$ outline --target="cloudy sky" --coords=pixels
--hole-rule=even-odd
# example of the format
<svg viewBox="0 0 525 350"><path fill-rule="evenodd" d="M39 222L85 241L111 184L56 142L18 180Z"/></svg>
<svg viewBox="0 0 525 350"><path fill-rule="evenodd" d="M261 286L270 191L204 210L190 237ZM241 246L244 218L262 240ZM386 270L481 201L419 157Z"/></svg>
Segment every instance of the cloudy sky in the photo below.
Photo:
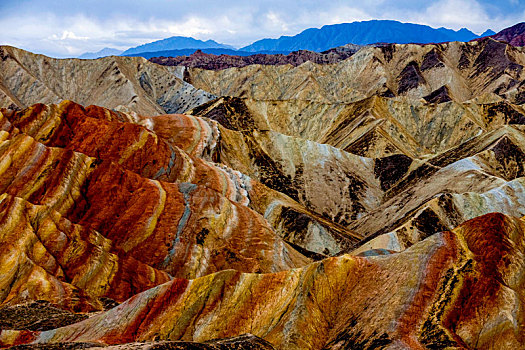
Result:
<svg viewBox="0 0 525 350"><path fill-rule="evenodd" d="M433 1L411 0L299 0L111 0L0 0L0 44L6 44L57 57L75 57L86 51L97 51L105 47L124 49L175 35L190 36L203 40L211 39L238 47L246 45L256 40L267 37L274 38L284 35L294 35L307 28L338 23L375 19L390 19L455 29L465 27L479 34L489 28L497 31L516 23L525 21L525 0L437 0Z"/></svg>

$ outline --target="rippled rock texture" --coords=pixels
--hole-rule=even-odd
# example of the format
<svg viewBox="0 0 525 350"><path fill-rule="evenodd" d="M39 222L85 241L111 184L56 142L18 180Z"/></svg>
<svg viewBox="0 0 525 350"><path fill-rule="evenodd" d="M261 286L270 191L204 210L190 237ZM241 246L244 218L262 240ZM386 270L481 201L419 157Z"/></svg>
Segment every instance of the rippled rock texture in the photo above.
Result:
<svg viewBox="0 0 525 350"><path fill-rule="evenodd" d="M455 230L436 234L401 253L379 257L356 257L345 255L309 265L303 268L274 274L245 274L235 271L224 271L194 280L177 279L137 295L115 308L70 326L45 332L3 331L0 336L5 345L18 342L62 342L67 341L117 343L161 339L203 340L248 332L263 337L279 348L315 349L328 348L446 348L520 348L524 341L523 280L524 221L499 214L489 214L464 223Z"/></svg>
<svg viewBox="0 0 525 350"><path fill-rule="evenodd" d="M56 103L69 99L85 105L95 104L109 108L133 111L147 115L182 112L199 105L211 99L213 95L197 89L178 78L169 68L160 66L138 57L121 57L113 56L95 60L63 59L55 59L7 46L0 46L0 107L24 108L36 103Z"/></svg>
<svg viewBox="0 0 525 350"><path fill-rule="evenodd" d="M252 114L245 100L223 99L193 112L209 118L186 115L166 115L147 117L64 101L58 105L38 104L21 111L2 110L0 156L2 193L0 201L1 258L3 267L1 304L4 310L43 299L51 312L40 311L43 324L58 317L66 323L60 330L5 324L0 340L4 346L36 342L98 344L119 344L158 340L204 341L252 333L279 348L311 349L392 346L455 346L484 347L484 343L505 346L522 343L521 295L525 224L519 219L489 212L498 211L517 216L525 215L523 188L523 128L518 124L504 123L445 151L421 159L402 154L374 158L356 155L335 147L267 130L254 122L241 128L242 117ZM473 308L470 313L457 315L455 309ZM64 310L57 317L51 310Z"/></svg>
<svg viewBox="0 0 525 350"><path fill-rule="evenodd" d="M338 63L325 65L308 62L297 67L283 66L254 65L241 68L232 68L215 71L196 68L186 69L186 79L196 87L218 96L244 97L259 100L308 100L326 103L350 103L376 95L393 98L397 100L420 99L435 103L448 101L465 102L474 98L504 99L519 105L525 101L523 78L523 66L525 62L525 54L522 47L515 47L491 38L466 43L454 42L424 45L406 44L393 44L364 47L349 58Z"/></svg>
<svg viewBox="0 0 525 350"><path fill-rule="evenodd" d="M159 66L138 58L109 58L93 61L53 60L11 48L2 48L1 90L5 94L0 120L0 346L39 349L106 347L110 349L463 349L519 349L525 344L524 284L525 250L525 111L521 103L523 50L489 39L474 42L433 45L390 45L364 48L344 61L328 65L270 66L255 65L218 71ZM205 98L170 109L163 103L177 92ZM91 80L110 65L121 73ZM62 90L64 73L72 78L68 91ZM70 96L88 106L60 99ZM132 104L127 93L139 95ZM199 90L176 77L190 80ZM186 114L164 114L184 110Z"/></svg>

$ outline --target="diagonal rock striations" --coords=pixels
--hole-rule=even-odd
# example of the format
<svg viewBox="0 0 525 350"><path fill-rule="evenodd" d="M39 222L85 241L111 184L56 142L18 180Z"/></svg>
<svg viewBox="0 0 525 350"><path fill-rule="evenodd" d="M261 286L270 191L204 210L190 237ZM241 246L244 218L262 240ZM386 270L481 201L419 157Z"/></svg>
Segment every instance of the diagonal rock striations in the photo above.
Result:
<svg viewBox="0 0 525 350"><path fill-rule="evenodd" d="M303 268L279 273L262 275L225 271L190 281L177 279L137 295L114 309L72 325L47 332L3 331L0 336L4 345L20 342L62 342L66 341L97 342L109 344L157 339L204 341L216 337L226 337L248 331L272 343L277 348L298 349L351 348L357 347L372 348L383 346L408 348L429 347L483 348L489 346L504 348L519 346L523 341L523 260L525 224L523 220L499 214L489 214L469 221L454 230L437 234L401 253L379 257L354 257L347 255L318 262Z"/></svg>
<svg viewBox="0 0 525 350"><path fill-rule="evenodd" d="M143 58L111 56L97 60L63 59L55 59L7 46L0 46L0 106L5 107L10 106L18 108L24 108L36 103L58 103L63 100L74 100L84 105L95 104L110 108L117 108L134 111L147 115L155 115L168 112L182 112L214 98L209 93L196 89L178 78L167 68L149 62Z"/></svg>
<svg viewBox="0 0 525 350"><path fill-rule="evenodd" d="M525 56L522 48L509 45L490 38L466 43L455 42L422 45L408 44L393 44L364 47L349 58L334 64L318 64L307 62L297 67L285 66L252 65L241 68L232 68L216 71L197 68L187 68L185 76L194 86L217 96L228 96L243 97L259 100L309 100L325 103L350 103L376 95L403 100L407 98L413 100L432 97L441 93L446 95L434 102L452 100L458 102L465 102L475 98L501 98L516 104L523 104L523 67Z"/></svg>
<svg viewBox="0 0 525 350"><path fill-rule="evenodd" d="M8 47L0 47L0 135L0 319L0 347L38 348L195 348L226 349L521 348L525 340L523 307L525 214L525 111L522 106L524 50L487 38L475 42L420 45L380 45L362 48L348 59L329 64L254 65L217 71L156 65L141 58L111 57L94 61L56 60Z"/></svg>

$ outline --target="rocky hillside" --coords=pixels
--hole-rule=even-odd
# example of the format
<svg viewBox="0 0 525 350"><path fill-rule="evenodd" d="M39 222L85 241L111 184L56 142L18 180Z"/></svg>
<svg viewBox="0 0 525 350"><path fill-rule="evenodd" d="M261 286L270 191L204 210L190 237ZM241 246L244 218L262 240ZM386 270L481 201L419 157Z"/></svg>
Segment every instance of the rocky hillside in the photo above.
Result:
<svg viewBox="0 0 525 350"><path fill-rule="evenodd" d="M525 46L525 22L522 22L510 27L503 30L491 36L493 39L503 41L508 43L514 46Z"/></svg>
<svg viewBox="0 0 525 350"><path fill-rule="evenodd" d="M430 45L391 45L363 48L346 60L328 64L252 65L217 70L157 65L140 58L112 57L96 60L54 60L13 48L2 48L0 138L0 346L27 349L93 348L124 349L444 349L519 349L525 344L525 273L525 117L522 69L525 59L523 50L488 38L477 42ZM221 65L208 56L202 62Z"/></svg>
<svg viewBox="0 0 525 350"><path fill-rule="evenodd" d="M358 45L349 44L347 45L331 49L320 53L306 50L294 51L287 55L281 54L258 54L238 56L239 55L217 55L204 53L199 50L189 56L167 57L160 56L151 58L150 61L161 65L172 66L194 67L215 70L237 67L243 67L256 64L265 65L287 65L298 66L308 61L320 64L336 63L348 58L357 52L362 47Z"/></svg>
<svg viewBox="0 0 525 350"><path fill-rule="evenodd" d="M488 38L483 40L466 43L454 42L435 45L403 45L395 44L378 47L367 47L360 50L350 58L335 65L321 65L308 62L297 67L285 66L264 66L254 65L239 69L234 68L217 71L192 68L186 70L185 79L196 87L218 96L229 96L244 97L259 100L309 100L328 103L346 103L353 102L375 95L400 99L424 99L432 104L452 100L459 102L464 102L477 98L492 100L505 99L518 105L525 101L523 77L523 66L525 62L525 53L522 49Z"/></svg>
<svg viewBox="0 0 525 350"><path fill-rule="evenodd" d="M36 103L58 103L66 99L74 100L85 105L95 104L109 108L132 111L147 115L182 112L208 101L215 96L195 88L177 78L170 69L151 63L141 57L121 57L113 56L95 60L63 59L55 59L7 46L0 46L0 107L25 108Z"/></svg>

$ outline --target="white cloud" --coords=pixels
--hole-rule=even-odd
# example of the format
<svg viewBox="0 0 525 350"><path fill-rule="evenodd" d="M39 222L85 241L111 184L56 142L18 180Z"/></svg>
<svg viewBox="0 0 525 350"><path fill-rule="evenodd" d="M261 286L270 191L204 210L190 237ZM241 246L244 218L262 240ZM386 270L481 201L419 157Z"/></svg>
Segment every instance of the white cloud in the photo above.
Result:
<svg viewBox="0 0 525 350"><path fill-rule="evenodd" d="M55 34L51 35L52 36L48 38L51 40L89 40L90 38L86 36L77 36L74 32L66 30L65 29L62 33L62 34L60 37Z"/></svg>
<svg viewBox="0 0 525 350"><path fill-rule="evenodd" d="M281 18L281 15L273 11L269 11L265 16L270 27L286 32L290 29L289 28L286 21Z"/></svg>
<svg viewBox="0 0 525 350"><path fill-rule="evenodd" d="M422 19L436 26L443 26L458 29L464 27L470 28L471 30L478 31L487 29L487 24L490 23L490 18L481 5L477 1L471 0L441 0L429 6L423 15Z"/></svg>
<svg viewBox="0 0 525 350"><path fill-rule="evenodd" d="M490 28L497 31L516 23L519 19L513 16L501 17L501 15L497 16L487 11L486 7L476 0L440 0L432 3L425 9L421 11L407 11L395 13L400 20L437 27L444 27L457 30L462 28L466 28L479 34Z"/></svg>
<svg viewBox="0 0 525 350"><path fill-rule="evenodd" d="M294 35L305 29L324 25L373 19L392 19L455 29L466 27L479 33L489 28L497 31L522 20L525 16L522 10L511 13L491 10L479 0L439 0L424 2L416 0L373 0L367 1L345 0L318 1L314 0L253 0L249 1L175 0L136 1L122 0L92 0L88 2L29 0L24 1L0 0L2 30L0 34L0 44L8 44L41 53L58 56L76 56L87 51L97 51L105 47L124 49L175 35L190 36L203 40L211 39L239 47L259 39L284 35ZM10 15L17 10L18 16Z"/></svg>

